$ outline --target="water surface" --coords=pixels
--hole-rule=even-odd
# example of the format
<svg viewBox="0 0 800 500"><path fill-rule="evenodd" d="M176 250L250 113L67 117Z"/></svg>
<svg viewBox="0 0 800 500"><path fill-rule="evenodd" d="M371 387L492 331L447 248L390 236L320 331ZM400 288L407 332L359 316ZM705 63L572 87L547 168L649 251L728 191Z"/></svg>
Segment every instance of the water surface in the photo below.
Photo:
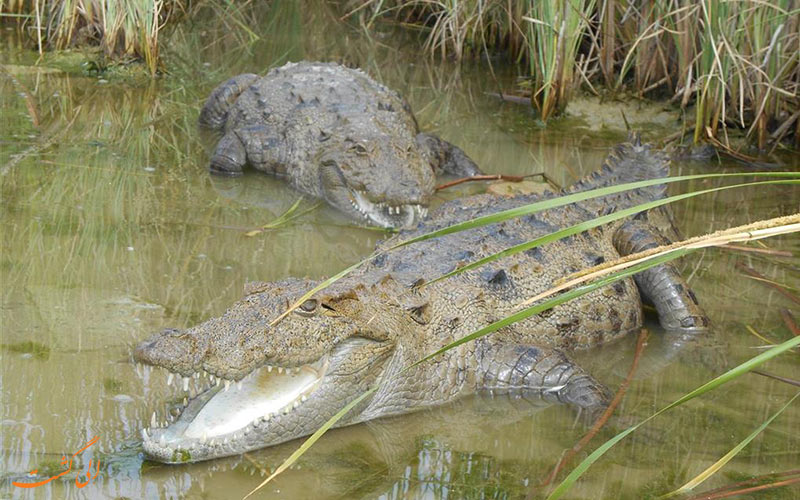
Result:
<svg viewBox="0 0 800 500"><path fill-rule="evenodd" d="M13 31L4 31L0 57L10 77L0 79L3 125L0 129L2 318L0 448L0 497L240 498L299 445L295 442L233 458L182 466L166 466L142 461L139 431L171 395L160 373L137 370L129 358L132 346L164 327L184 328L222 312L240 296L244 281L329 276L365 256L384 234L358 227L325 206L287 226L248 238L245 233L276 218L300 196L273 179L253 173L237 179L209 178L206 150L195 123L202 102L215 84L239 72L260 72L289 60L334 60L356 65L407 97L422 126L461 146L488 172L515 174L544 173L553 184L566 185L598 166L611 145L625 138L621 128L599 130L576 118L557 119L544 129L527 108L499 101L487 93L514 86L515 71L499 63L474 62L461 66L424 59L420 39L380 24L371 33L335 22L335 14L325 9L300 9L295 2L273 2L253 44L210 22L202 29L191 25L174 35L167 49L171 72L152 82L63 72L50 65L34 66L37 55L21 47ZM491 398L474 398L453 406L331 431L298 464L261 491L264 498L518 498L543 496L547 489L535 488L586 430L569 407L538 407ZM720 349L663 359L669 343L655 325L639 371L618 411L635 422L713 377L722 363L737 363L757 354L765 343L749 330L777 343L790 337L779 312L789 308L799 320L798 306L762 282L747 278L735 265L740 262L799 293L800 242L796 236L764 241L769 248L793 252L794 258L714 249L699 253L681 263L724 343ZM569 495L573 498L640 498L674 489L718 459L787 401L798 389L752 374L660 418L622 443L595 465ZM731 190L674 206L682 230L689 236L798 210L800 191L785 186ZM750 476L796 468L800 454L800 411L795 404L701 489L723 485ZM576 357L613 390L620 385L631 363L635 338ZM11 486L34 468L43 479L61 472L61 455L71 455L97 435L98 441L81 454L73 470L86 470L89 460L101 460L100 476L83 489L76 488L74 473L32 491ZM741 170L742 164L675 163L672 174ZM764 370L797 378L798 357L794 352L768 363ZM667 135L678 125L660 121L644 128L651 138ZM440 194L439 201L483 189L479 185ZM675 192L717 185L708 181L670 187ZM768 498L792 498L797 489L768 492ZM797 158L786 158L792 170L800 168ZM597 440L611 438L613 430L603 430Z"/></svg>

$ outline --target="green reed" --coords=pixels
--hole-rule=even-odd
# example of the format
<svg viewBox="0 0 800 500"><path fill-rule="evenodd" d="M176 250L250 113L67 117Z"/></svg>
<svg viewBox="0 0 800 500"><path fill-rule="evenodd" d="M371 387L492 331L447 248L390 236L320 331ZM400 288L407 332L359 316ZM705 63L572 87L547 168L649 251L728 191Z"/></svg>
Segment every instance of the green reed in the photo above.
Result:
<svg viewBox="0 0 800 500"><path fill-rule="evenodd" d="M353 0L353 13L390 16L428 31L426 48L430 54L460 58L487 53L503 53L527 67L531 84L531 101L544 121L564 110L573 90L581 85L598 94L596 84L603 83L610 92L628 91L636 94L669 99L684 109L694 104L694 139L725 136L728 128L740 128L762 149L794 134L797 142L800 120L798 90L800 83L800 10L797 0L766 2L755 0L670 0L663 2L612 0L525 0L514 2L502 0L453 0L437 2L422 0Z"/></svg>

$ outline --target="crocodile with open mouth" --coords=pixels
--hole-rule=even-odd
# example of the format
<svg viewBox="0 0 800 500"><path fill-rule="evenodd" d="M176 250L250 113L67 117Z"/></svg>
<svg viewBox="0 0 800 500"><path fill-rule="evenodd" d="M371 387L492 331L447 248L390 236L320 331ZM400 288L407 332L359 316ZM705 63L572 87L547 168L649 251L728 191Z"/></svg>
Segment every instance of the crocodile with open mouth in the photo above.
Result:
<svg viewBox="0 0 800 500"><path fill-rule="evenodd" d="M660 265L503 328L489 336L459 346L401 373L402 369L443 346L517 311L523 301L551 287L555 281L569 273L667 242L674 231L669 211L656 209L493 262L423 287L423 283L476 259L603 214L664 197L664 184L601 197L388 250L403 240L470 219L529 204L555 194L500 197L485 194L454 200L441 206L415 230L404 231L380 244L374 258L313 296L276 324L272 322L318 281L293 278L271 283L249 283L244 296L223 315L186 330L166 330L137 345L134 360L168 369L170 379L183 376L183 389L193 396L163 423L154 414L152 427L142 432L146 455L163 462L197 461L238 454L311 434L347 404L375 384L375 392L358 403L337 425L347 425L446 403L481 392L518 397L534 396L570 404L593 414L608 405L605 387L569 359L568 352L610 342L643 325L642 298L654 305L666 330L690 333L706 331L708 322L694 295L672 264ZM667 156L635 141L617 146L600 170L567 189L574 192L668 175Z"/></svg>
<svg viewBox="0 0 800 500"><path fill-rule="evenodd" d="M417 123L407 102L397 93L376 82L363 72L332 63L299 62L274 68L263 77L253 74L238 75L219 85L211 94L201 112L199 122L205 128L222 134L210 163L211 173L239 176L246 165L269 174L284 178L297 190L323 199L336 208L359 220L387 228L412 228L425 214L435 186L435 175L443 172L461 176L476 176L482 172L461 149L433 135L419 132Z"/></svg>

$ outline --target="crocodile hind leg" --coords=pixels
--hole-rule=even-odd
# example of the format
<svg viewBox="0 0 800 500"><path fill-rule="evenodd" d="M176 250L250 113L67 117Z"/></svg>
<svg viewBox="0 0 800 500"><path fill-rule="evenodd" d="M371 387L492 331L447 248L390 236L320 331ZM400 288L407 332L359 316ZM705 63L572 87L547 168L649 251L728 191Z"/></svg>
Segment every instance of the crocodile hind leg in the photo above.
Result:
<svg viewBox="0 0 800 500"><path fill-rule="evenodd" d="M425 158L428 160L436 174L440 175L442 172L463 177L470 177L484 174L479 167L458 147L433 135L425 133L419 133L416 137L416 141Z"/></svg>
<svg viewBox="0 0 800 500"><path fill-rule="evenodd" d="M659 322L665 329L687 331L704 331L708 329L709 321L691 289L672 263L666 263L635 274L634 279L645 301L654 305L658 313ZM613 243L621 255L627 255L669 243L659 230L645 220L631 219L618 228L614 235Z"/></svg>
<svg viewBox="0 0 800 500"><path fill-rule="evenodd" d="M259 78L256 74L241 74L229 79L215 88L207 100L201 111L199 118L200 125L211 130L220 131L224 130L228 115L229 109L243 91L256 80Z"/></svg>
<svg viewBox="0 0 800 500"><path fill-rule="evenodd" d="M479 359L478 390L496 395L506 394L513 397L532 397L541 398L547 401L565 403L579 408L588 412L589 416L596 416L608 406L609 394L606 388L559 351L548 348L517 344L499 343L486 345Z"/></svg>

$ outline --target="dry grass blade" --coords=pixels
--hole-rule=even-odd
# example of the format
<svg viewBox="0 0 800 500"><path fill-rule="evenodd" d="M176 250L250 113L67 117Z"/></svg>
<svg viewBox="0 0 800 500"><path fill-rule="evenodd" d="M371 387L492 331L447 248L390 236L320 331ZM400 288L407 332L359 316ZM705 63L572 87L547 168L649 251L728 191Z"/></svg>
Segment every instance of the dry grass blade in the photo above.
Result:
<svg viewBox="0 0 800 500"><path fill-rule="evenodd" d="M567 291L555 297L512 314L442 347L398 371L395 376L400 376L408 370L437 356L446 351L468 342L492 333L506 326L564 303L572 299L603 287L649 268L669 261L696 249L687 247L680 253L673 251L651 256L646 260L629 267L601 277L593 282ZM608 449L631 432L647 421L677 405L681 404L735 378L777 355L800 344L800 336L770 349L707 383L666 407L639 424L630 428L602 446L586 460L562 482L549 498L557 498L595 461ZM261 488L300 457L307 449L359 402L376 390L377 386L373 386L331 418L309 438L265 481L251 492L248 496ZM375 256L371 255L365 259L319 285L299 300L304 301L320 289ZM774 230L768 234L758 235L762 238L782 233ZM274 324L291 311L291 307L272 323Z"/></svg>
<svg viewBox="0 0 800 500"><path fill-rule="evenodd" d="M796 393L788 402L743 440L717 461L695 477L677 489L659 498L669 498L678 495L687 493L706 480L719 470L733 458L770 424L776 418L797 399L800 393Z"/></svg>
<svg viewBox="0 0 800 500"><path fill-rule="evenodd" d="M792 478L792 476L800 476L800 469L783 472L768 474L752 478L748 480L742 481L694 495L685 500L698 500L712 498L722 498L724 497L714 495L733 492L743 491L743 488L750 487L754 485L763 486L757 484L769 480L773 480L785 478ZM771 487L778 482L774 482L765 484ZM793 479L800 479L799 477Z"/></svg>
<svg viewBox="0 0 800 500"><path fill-rule="evenodd" d="M759 366L768 360L800 345L800 337L795 337L785 342L775 346L728 371L706 383L675 401L657 411L639 423L621 432L602 445L585 459L561 482L547 498L547 500L556 500L562 497L586 471L610 449L620 441L640 427L663 413L735 379Z"/></svg>
<svg viewBox="0 0 800 500"><path fill-rule="evenodd" d="M790 216L780 217L728 229L702 236L695 237L684 241L662 246L636 253L587 269L576 274L549 290L526 300L520 305L525 306L564 290L637 264L655 256L664 255L674 252L721 246L734 242L752 241L782 234L786 234L800 231L800 214L795 214Z"/></svg>
<svg viewBox="0 0 800 500"><path fill-rule="evenodd" d="M712 494L702 494L692 497L688 500L714 500L736 496L744 495L750 493L754 493L774 488L789 486L795 484L800 483L800 478L794 478L781 481L752 487L720 492Z"/></svg>

